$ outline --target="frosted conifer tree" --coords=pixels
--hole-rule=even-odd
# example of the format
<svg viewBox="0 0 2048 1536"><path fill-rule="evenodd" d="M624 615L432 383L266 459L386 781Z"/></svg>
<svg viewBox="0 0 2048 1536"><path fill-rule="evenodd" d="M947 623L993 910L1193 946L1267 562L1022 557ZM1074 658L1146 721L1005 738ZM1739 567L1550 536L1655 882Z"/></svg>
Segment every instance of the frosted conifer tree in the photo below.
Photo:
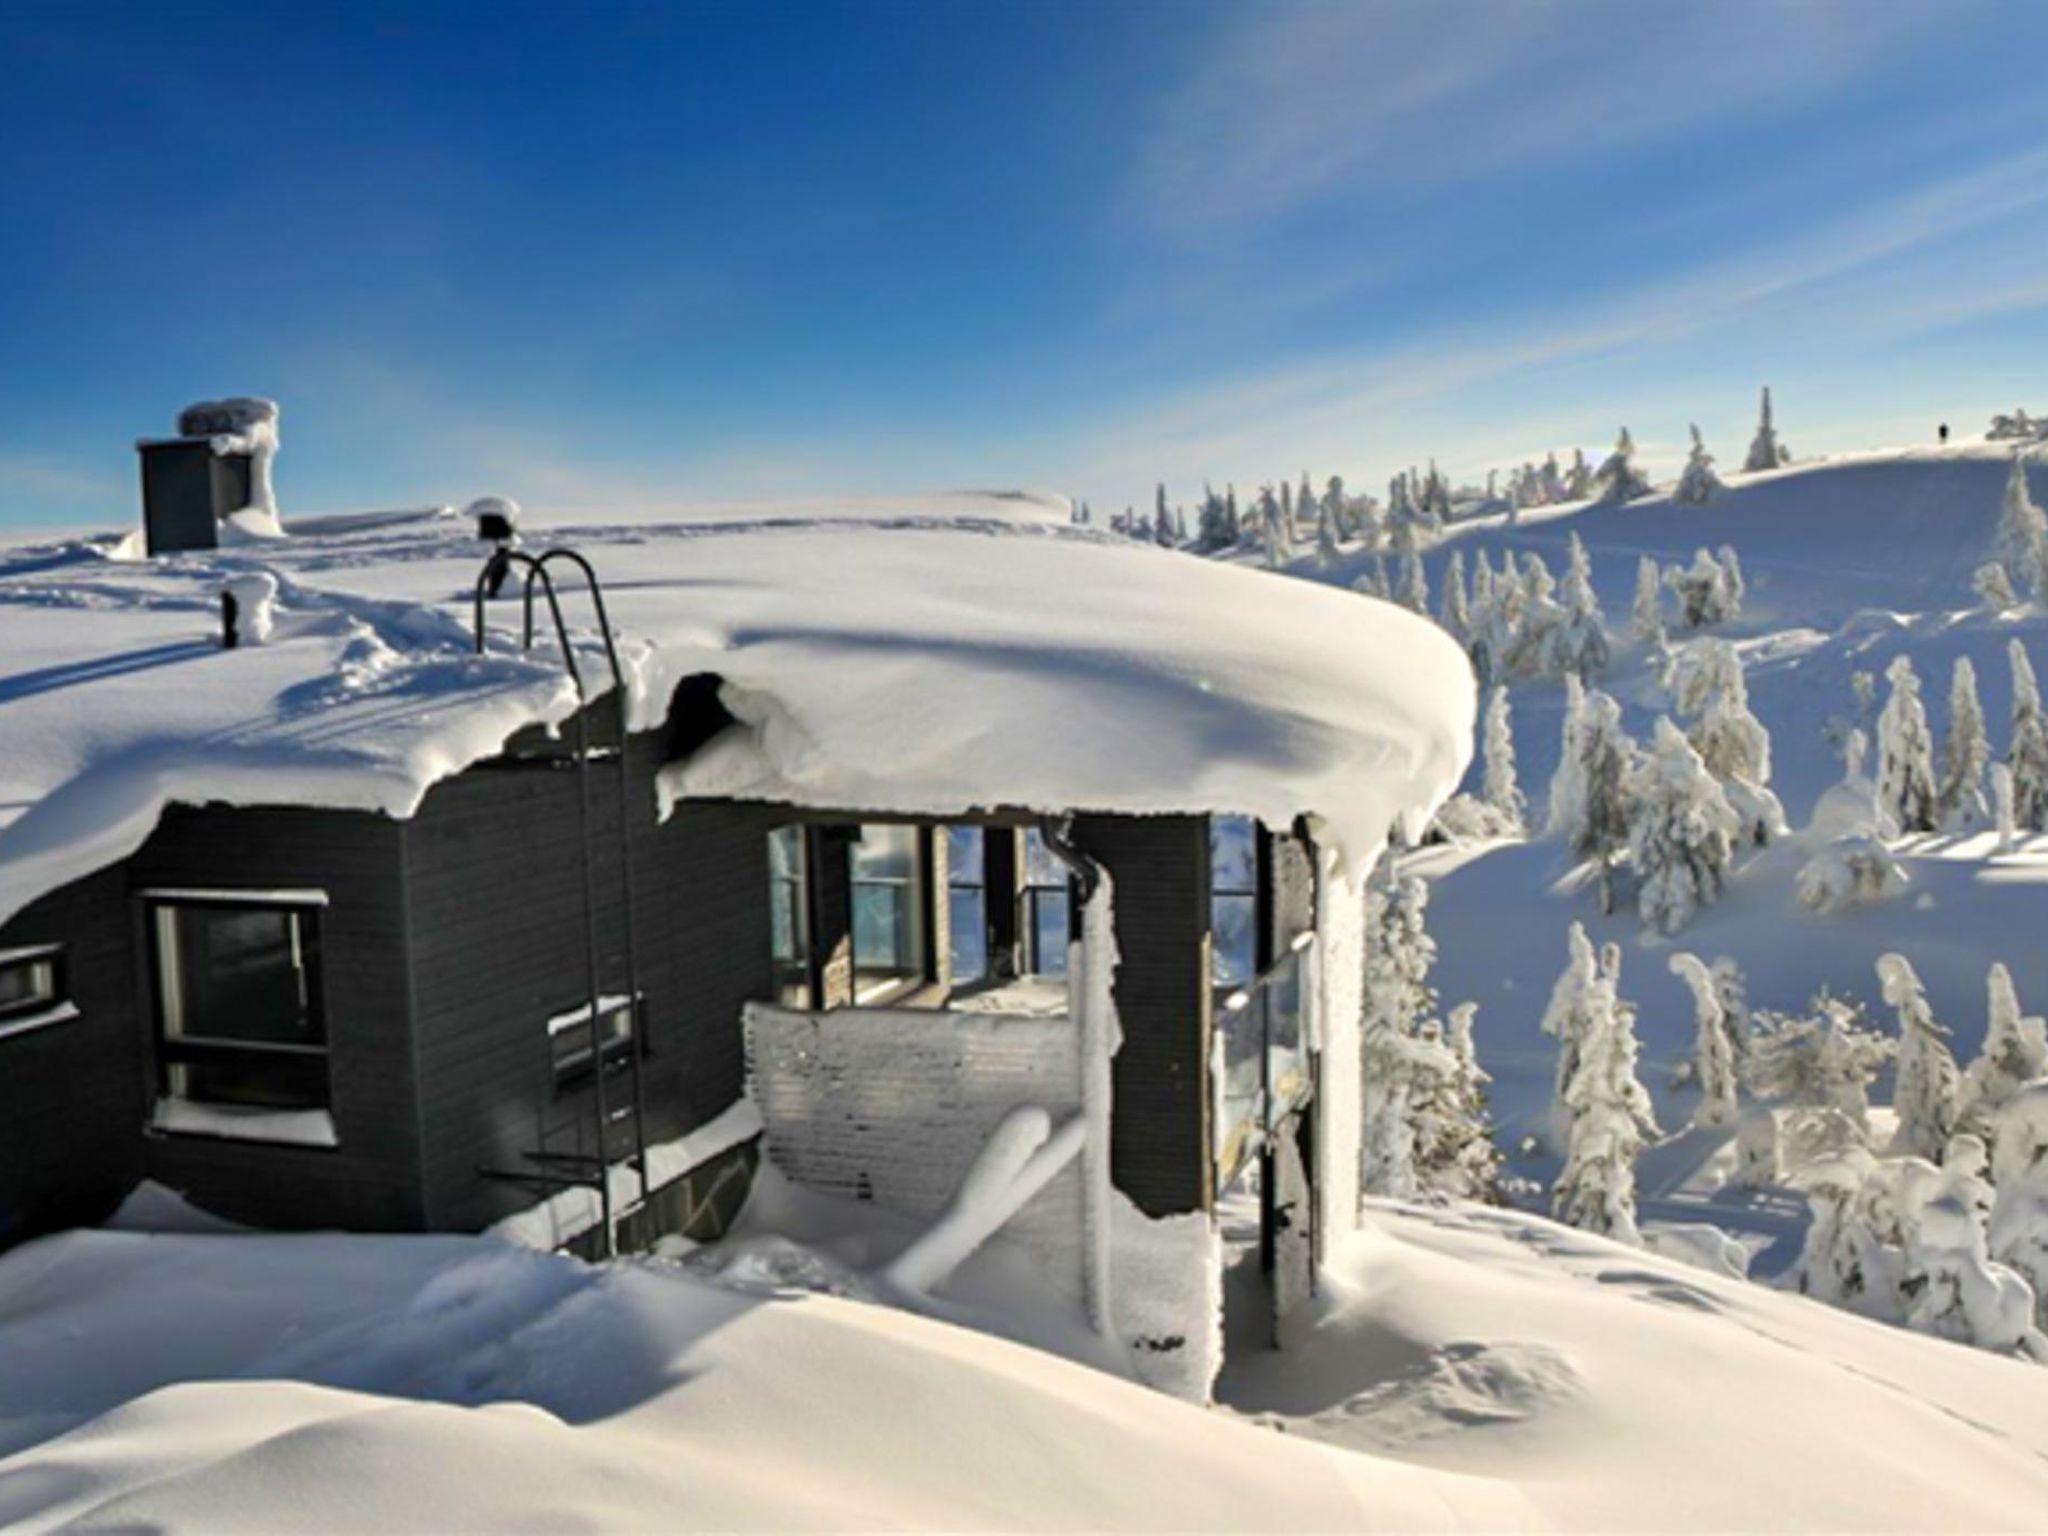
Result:
<svg viewBox="0 0 2048 1536"><path fill-rule="evenodd" d="M1823 1113L1839 1117L1860 1143L1869 1138L1869 1088L1895 1054L1895 1043L1867 1026L1860 1006L1824 991L1815 996L1804 1015L1759 1013L1743 1069L1745 1082L1753 1094L1800 1114Z"/></svg>
<svg viewBox="0 0 2048 1536"><path fill-rule="evenodd" d="M1881 1290L1882 1259L1877 1238L1863 1217L1863 1202L1876 1166L1871 1154L1863 1147L1850 1147L1816 1160L1796 1173L1795 1183L1808 1202L1810 1217L1799 1255L1784 1281L1787 1287L1824 1303L1865 1311L1872 1293Z"/></svg>
<svg viewBox="0 0 2048 1536"><path fill-rule="evenodd" d="M1989 1220L1988 1249L1992 1259L2009 1267L2030 1283L2036 1296L2036 1325L2048 1325L2048 1083L2036 1082L2020 1090L1998 1111L1992 1142L1991 1173L1996 1192Z"/></svg>
<svg viewBox="0 0 2048 1536"><path fill-rule="evenodd" d="M2013 589L2030 593L2037 602L2048 603L2048 519L2032 500L2025 471L2024 454L2017 451L2012 458L1996 538L1996 553Z"/></svg>
<svg viewBox="0 0 2048 1536"><path fill-rule="evenodd" d="M1759 427L1746 456L1744 468L1747 473L1776 469L1789 462L1790 454L1779 441L1774 425L1770 390L1766 385L1762 392Z"/></svg>
<svg viewBox="0 0 2048 1536"><path fill-rule="evenodd" d="M2048 1359L2048 1344L2035 1324L2036 1293L2021 1274L1991 1258L1983 1208L1994 1203L1990 1184L1962 1168L1944 1169L1934 1190L1920 1202L1908 1231L1912 1243L1905 1261L1907 1269L1925 1279L1906 1317L1907 1326L1919 1332L1986 1349L2027 1353L2037 1359Z"/></svg>
<svg viewBox="0 0 2048 1536"><path fill-rule="evenodd" d="M1597 955L1582 923L1574 921L1568 931L1568 962L1557 979L1541 1021L1541 1030L1559 1043L1554 1083L1554 1115L1560 1131L1565 1123L1564 1094L1577 1071L1583 1042L1591 1026L1591 1011L1595 1007L1599 970Z"/></svg>
<svg viewBox="0 0 2048 1536"><path fill-rule="evenodd" d="M1683 620L1687 628L1698 628L1721 622L1731 617L1731 590L1725 565L1703 547L1696 551L1692 565L1684 569L1673 568L1666 579L1679 596Z"/></svg>
<svg viewBox="0 0 2048 1536"><path fill-rule="evenodd" d="M2020 601L2004 566L1995 560L1979 565L1972 577L1972 588L1990 614L2001 614L2018 606Z"/></svg>
<svg viewBox="0 0 2048 1536"><path fill-rule="evenodd" d="M1712 971L1695 955L1680 951L1669 958L1669 969L1684 982L1693 997L1696 1029L1693 1056L1693 1077L1700 1089L1701 1099L1692 1119L1695 1126L1717 1128L1735 1124L1739 1113L1737 1059L1730 1025Z"/></svg>
<svg viewBox="0 0 2048 1536"><path fill-rule="evenodd" d="M1635 1162L1644 1144L1659 1134L1649 1096L1635 1073L1638 1054L1633 1007L1618 995L1618 950L1612 950L1613 965L1603 965L1592 989L1576 1065L1562 1097L1568 1121L1564 1166L1553 1189L1553 1214L1565 1223L1630 1244L1641 1243L1635 1220Z"/></svg>
<svg viewBox="0 0 2048 1536"><path fill-rule="evenodd" d="M2013 637L2007 645L2012 679L2012 704L2007 762L2012 772L2015 821L2019 827L2032 831L2048 830L2048 714L2044 714L2040 691L2029 657L2019 639Z"/></svg>
<svg viewBox="0 0 2048 1536"><path fill-rule="evenodd" d="M1401 581L1399 600L1403 606L1420 615L1427 616L1429 595L1426 573L1421 555L1412 545L1401 556Z"/></svg>
<svg viewBox="0 0 2048 1536"><path fill-rule="evenodd" d="M1952 675L1949 724L1939 796L1942 824L1953 832L1986 826L1991 816L1985 790L1985 775L1991 752L1973 666L1967 655L1957 658Z"/></svg>
<svg viewBox="0 0 2048 1536"><path fill-rule="evenodd" d="M1767 730L1749 708L1743 667L1732 643L1712 638L1687 645L1672 668L1676 706L1692 722L1688 737L1708 770L1722 785L1743 826L1743 839L1760 845L1788 831L1782 806L1768 785L1771 775L1770 740Z"/></svg>
<svg viewBox="0 0 2048 1536"><path fill-rule="evenodd" d="M1690 427L1691 445L1687 462L1672 496L1676 503L1694 505L1705 504L1725 487L1713 467L1715 458L1705 450L1699 428L1693 423Z"/></svg>
<svg viewBox="0 0 2048 1536"><path fill-rule="evenodd" d="M1433 1077L1418 1107L1415 1138L1418 1185L1423 1193L1461 1199L1484 1199L1494 1194L1500 1165L1485 1089L1489 1077L1479 1065L1472 1031L1477 1005L1468 1001L1452 1009L1440 1026L1433 1020L1423 1029L1424 1038L1450 1052L1451 1070Z"/></svg>
<svg viewBox="0 0 2048 1536"><path fill-rule="evenodd" d="M1961 1075L1945 1041L1951 1032L1935 1019L1919 977L1903 955L1888 953L1878 958L1877 969L1885 1002L1897 1011L1900 1038L1894 1104L1898 1124L1891 1151L1939 1161L1956 1127Z"/></svg>
<svg viewBox="0 0 2048 1536"><path fill-rule="evenodd" d="M1572 465L1565 477L1562 500L1575 501L1587 499L1592 495L1592 472L1586 461L1582 450L1574 448Z"/></svg>
<svg viewBox="0 0 2048 1536"><path fill-rule="evenodd" d="M1610 658L1603 617L1591 579L1589 558L1577 533L1569 535L1569 563L1561 591L1562 614L1550 632L1549 670L1555 674L1575 673L1588 678L1604 670Z"/></svg>
<svg viewBox="0 0 2048 1536"><path fill-rule="evenodd" d="M1559 753L1547 794L1545 812L1545 831L1551 835L1562 835L1569 842L1573 836L1571 826L1584 795L1584 780L1578 745L1578 739L1584 716L1586 690L1582 680L1569 673L1565 679L1565 693L1561 721Z"/></svg>
<svg viewBox="0 0 2048 1536"><path fill-rule="evenodd" d="M1718 551L1718 563L1722 571L1721 594L1721 618L1724 622L1740 617L1746 595L1746 581L1736 552L1732 545L1724 545Z"/></svg>
<svg viewBox="0 0 2048 1536"><path fill-rule="evenodd" d="M1463 552L1454 550L1446 567L1439 619L1440 625L1462 643L1469 640L1471 628Z"/></svg>
<svg viewBox="0 0 2048 1536"><path fill-rule="evenodd" d="M1592 478L1593 493L1599 501L1607 503L1623 503L1648 494L1651 488L1649 481L1634 464L1635 445L1627 427L1620 429L1615 449L1602 463Z"/></svg>
<svg viewBox="0 0 2048 1536"><path fill-rule="evenodd" d="M1631 636L1645 643L1654 651L1661 650L1666 642L1662 603L1662 578L1659 566L1654 558L1646 555L1639 558L1635 591L1631 614Z"/></svg>
<svg viewBox="0 0 2048 1536"><path fill-rule="evenodd" d="M1630 842L1630 818L1627 788L1635 746L1621 726L1619 708L1612 698L1597 690L1586 690L1567 718L1566 758L1553 782L1552 828L1562 834L1568 852L1577 861L1598 861L1602 911L1613 909L1612 864L1615 855Z"/></svg>
<svg viewBox="0 0 2048 1536"><path fill-rule="evenodd" d="M1751 1017L1744 974L1732 956L1720 956L1711 964L1710 973L1732 1049L1739 1066L1747 1057L1751 1028Z"/></svg>
<svg viewBox="0 0 2048 1536"><path fill-rule="evenodd" d="M1979 1054L1962 1073L1956 1122L1961 1130L1994 1140L1998 1112L2028 1084L2048 1075L2048 1024L2038 1017L2023 1017L2012 977L2004 963L1993 963L1987 975L1987 1031Z"/></svg>
<svg viewBox="0 0 2048 1536"><path fill-rule="evenodd" d="M1628 777L1627 798L1630 814L1629 851L1637 883L1638 911L1644 923L1662 933L1673 933L1688 923L1700 908L1717 900L1725 887L1741 825L1723 790L1671 719L1660 716L1651 745Z"/></svg>
<svg viewBox="0 0 2048 1536"><path fill-rule="evenodd" d="M1892 688L1879 719L1878 802L1880 813L1896 833L1934 831L1939 808L1939 796L1934 775L1932 734L1920 698L1920 683L1909 656L1902 654L1894 658L1885 671Z"/></svg>
<svg viewBox="0 0 2048 1536"><path fill-rule="evenodd" d="M1483 725L1483 773L1481 798L1501 819L1506 835L1519 836L1525 831L1527 802L1517 783L1515 750L1513 745L1511 711L1506 687L1496 685L1489 694Z"/></svg>
<svg viewBox="0 0 2048 1536"><path fill-rule="evenodd" d="M1316 543L1318 563L1326 568L1335 564L1341 553L1338 541L1337 513L1329 500L1325 500L1317 504L1316 523Z"/></svg>
<svg viewBox="0 0 2048 1536"><path fill-rule="evenodd" d="M1435 994L1427 980L1436 952L1425 926L1427 888L1413 877L1390 883L1374 883L1367 892L1367 934L1362 1031L1362 1189L1367 1194L1411 1199L1421 1190L1417 1162L1417 1121L1422 1110L1458 1071L1454 1052L1425 1028L1434 1010Z"/></svg>

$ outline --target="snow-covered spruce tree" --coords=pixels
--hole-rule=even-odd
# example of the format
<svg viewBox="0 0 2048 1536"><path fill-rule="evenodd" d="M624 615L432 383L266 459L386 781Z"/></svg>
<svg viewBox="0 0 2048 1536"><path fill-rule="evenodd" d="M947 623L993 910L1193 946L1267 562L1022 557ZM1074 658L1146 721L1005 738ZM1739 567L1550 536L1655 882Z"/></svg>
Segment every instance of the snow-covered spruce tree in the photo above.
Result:
<svg viewBox="0 0 2048 1536"><path fill-rule="evenodd" d="M2032 499L2025 471L2024 452L2015 452L2012 458L1996 536L1996 558L2004 568L2013 590L2029 592L2037 602L2048 603L2048 519Z"/></svg>
<svg viewBox="0 0 2048 1536"><path fill-rule="evenodd" d="M1735 1124L1739 1113L1737 1059L1730 1026L1715 980L1707 965L1695 955L1681 951L1670 955L1669 969L1685 983L1694 1001L1696 1030L1693 1057L1693 1079L1699 1086L1701 1098L1692 1120L1694 1126L1719 1128Z"/></svg>
<svg viewBox="0 0 2048 1536"><path fill-rule="evenodd" d="M2017 637L2007 644L2012 683L2012 703L2007 763L2012 771L2015 821L2018 827L2030 831L2048 830L2048 713L2044 713L2040 691L2029 657Z"/></svg>
<svg viewBox="0 0 2048 1536"><path fill-rule="evenodd" d="M1338 513L1326 497L1316 508L1316 546L1318 563L1326 568L1335 564L1341 556L1338 528Z"/></svg>
<svg viewBox="0 0 2048 1536"><path fill-rule="evenodd" d="M1987 974L1987 1030L1980 1053L1962 1073L1956 1120L1959 1130L1995 1141L1997 1113L2029 1083L2048 1076L2048 1024L2040 1017L2024 1017L2011 975L2004 963L1994 963Z"/></svg>
<svg viewBox="0 0 2048 1536"><path fill-rule="evenodd" d="M1939 796L1934 775L1932 734L1920 698L1920 683L1909 656L1901 653L1885 669L1891 689L1879 722L1878 806L1893 833L1934 831L1939 808Z"/></svg>
<svg viewBox="0 0 2048 1536"><path fill-rule="evenodd" d="M1488 1199L1496 1194L1500 1164L1485 1088L1490 1079L1479 1064L1472 1030L1478 1004L1466 1002L1452 1009L1441 1024L1430 1019L1423 1029L1424 1038L1449 1050L1453 1064L1451 1071L1435 1078L1418 1104L1415 1135L1417 1181L1423 1194L1460 1199Z"/></svg>
<svg viewBox="0 0 2048 1536"><path fill-rule="evenodd" d="M2019 1272L1991 1258L1983 1210L1994 1201L1990 1184L1962 1168L1945 1168L1934 1190L1919 1204L1908 1231L1910 1246L1904 1258L1907 1271L1924 1279L1906 1317L1907 1326L1918 1332L1986 1349L2023 1353L2048 1362L2048 1343L2035 1325L2035 1290Z"/></svg>
<svg viewBox="0 0 2048 1536"><path fill-rule="evenodd" d="M2019 598L2004 566L1995 560L1979 564L1972 576L1972 588L1988 612L1996 616L2019 606Z"/></svg>
<svg viewBox="0 0 2048 1536"><path fill-rule="evenodd" d="M1641 919L1647 926L1666 934L1678 932L1703 907L1718 899L1726 884L1741 823L1721 787L1670 718L1660 716L1649 750L1640 756L1628 777L1626 799L1630 817L1629 848Z"/></svg>
<svg viewBox="0 0 2048 1536"><path fill-rule="evenodd" d="M1663 578L1659 567L1654 557L1645 555L1639 558L1635 590L1631 613L1630 631L1633 638L1644 643L1653 651L1661 650L1666 641L1662 599Z"/></svg>
<svg viewBox="0 0 2048 1536"><path fill-rule="evenodd" d="M1788 831L1782 804L1768 786L1771 774L1770 734L1748 707L1745 675L1735 646L1724 640L1706 639L1690 643L1680 652L1670 671L1676 708L1691 721L1688 737L1709 771L1721 785L1742 824L1742 840L1761 845Z"/></svg>
<svg viewBox="0 0 2048 1536"><path fill-rule="evenodd" d="M1779 468L1790 461L1789 453L1779 440L1774 425L1770 389L1766 386L1762 391L1759 426L1748 451L1744 465L1745 472L1755 472Z"/></svg>
<svg viewBox="0 0 2048 1536"><path fill-rule="evenodd" d="M1526 829L1527 803L1517 781L1515 749L1513 744L1511 708L1506 688L1496 685L1490 692L1484 717L1482 742L1483 770L1481 800L1499 816L1505 830L1503 835L1520 836Z"/></svg>
<svg viewBox="0 0 2048 1536"><path fill-rule="evenodd" d="M1985 787L1990 750L1983 708L1979 697L1973 664L1966 655L1955 661L1952 677L1948 734L1944 744L1944 763L1939 792L1940 816L1943 827L1951 831L1964 831L1984 827L1991 818Z"/></svg>
<svg viewBox="0 0 2048 1536"><path fill-rule="evenodd" d="M2017 845L2017 836L2014 815L2014 800L2013 777L2009 766L2003 762L1994 762L1989 770L1996 838L1993 852L2000 856L2012 854Z"/></svg>
<svg viewBox="0 0 2048 1536"><path fill-rule="evenodd" d="M1441 1040L1428 1038L1424 1026L1433 1014L1436 996L1427 979L1436 948L1425 927L1427 888L1419 879L1372 882L1367 891L1367 932L1362 1029L1362 1189L1365 1194L1412 1200L1422 1189L1417 1163L1417 1119L1421 1110L1457 1072L1455 1056Z"/></svg>
<svg viewBox="0 0 2048 1536"><path fill-rule="evenodd" d="M1543 504L1555 504L1567 499L1567 482L1555 452L1549 452L1539 474L1539 501Z"/></svg>
<svg viewBox="0 0 2048 1536"><path fill-rule="evenodd" d="M1723 544L1717 552L1717 560L1722 572L1720 605L1722 622L1733 621L1741 616L1746 595L1746 582L1737 553L1732 545Z"/></svg>
<svg viewBox="0 0 2048 1536"><path fill-rule="evenodd" d="M2048 1082L2036 1082L2020 1090L1999 1109L1993 1133L1991 1171L1996 1192L1989 1221L1988 1247L1991 1258L2015 1270L2035 1291L2037 1324L2048 1324Z"/></svg>
<svg viewBox="0 0 2048 1536"><path fill-rule="evenodd" d="M1568 701L1566 761L1553 781L1552 829L1561 833L1568 853L1575 861L1597 861L1602 911L1613 910L1612 866L1616 855L1629 844L1631 819L1628 786L1637 749L1621 726L1619 707L1612 698L1598 690L1587 690L1574 706Z"/></svg>
<svg viewBox="0 0 2048 1536"><path fill-rule="evenodd" d="M1549 632L1546 672L1560 676L1570 672L1587 678L1604 671L1610 658L1604 620L1591 578L1589 557L1576 531L1569 536L1569 563L1561 591L1561 615Z"/></svg>
<svg viewBox="0 0 2048 1536"><path fill-rule="evenodd" d="M1568 1224L1630 1244L1641 1243L1635 1220L1635 1162L1645 1142L1659 1135L1649 1096L1636 1075L1638 1047L1634 1029L1635 1008L1619 996L1619 951L1610 945L1611 963L1602 964L1592 987L1575 1067L1562 1097L1568 1122L1564 1163L1553 1190L1553 1215Z"/></svg>
<svg viewBox="0 0 2048 1536"><path fill-rule="evenodd" d="M1403 606L1420 615L1427 616L1429 599L1428 584L1422 557L1417 548L1411 546L1402 554L1399 600Z"/></svg>
<svg viewBox="0 0 2048 1536"><path fill-rule="evenodd" d="M1591 496L1593 488L1592 470L1586 461L1582 450L1574 447L1572 465L1565 475L1562 500L1571 501L1585 500Z"/></svg>
<svg viewBox="0 0 2048 1536"><path fill-rule="evenodd" d="M1462 550L1454 550L1446 566L1438 622L1448 632L1462 643L1470 641L1471 618Z"/></svg>
<svg viewBox="0 0 2048 1536"><path fill-rule="evenodd" d="M1582 1044L1589 1030L1600 972L1597 954L1582 923L1574 921L1568 929L1568 960L1555 982L1539 1027L1559 1043L1554 1082L1553 1119L1560 1136L1565 1126L1564 1095L1578 1068Z"/></svg>
<svg viewBox="0 0 2048 1536"><path fill-rule="evenodd" d="M1897 1127L1891 1148L1894 1155L1913 1155L1938 1163L1957 1127L1960 1072L1946 1042L1951 1032L1934 1018L1921 981L1905 956L1889 952L1877 958L1876 967L1885 1002L1896 1011L1899 1030L1898 1062L1893 1096Z"/></svg>
<svg viewBox="0 0 2048 1536"><path fill-rule="evenodd" d="M1747 1057L1752 1027L1752 1018L1748 1000L1746 977L1733 957L1723 955L1715 958L1709 970L1730 1044L1739 1068Z"/></svg>
<svg viewBox="0 0 2048 1536"><path fill-rule="evenodd" d="M1869 1088L1896 1052L1893 1040L1867 1027L1861 1008L1824 990L1814 997L1804 1015L1758 1013L1744 1067L1744 1081L1754 1096L1784 1107L1795 1116L1829 1114L1840 1118L1857 1142L1867 1145L1869 1134Z"/></svg>
<svg viewBox="0 0 2048 1536"><path fill-rule="evenodd" d="M1812 1162L1794 1175L1794 1184L1808 1202L1810 1218L1798 1258L1781 1283L1787 1288L1834 1306L1883 1314L1872 1298L1890 1288L1881 1279L1889 1268L1880 1243L1863 1214L1864 1199L1877 1163L1865 1147L1850 1147Z"/></svg>
<svg viewBox="0 0 2048 1536"><path fill-rule="evenodd" d="M1625 425L1620 430L1615 448L1593 475L1593 492L1597 500L1606 503L1623 503L1648 494L1651 488L1649 480L1634 464L1635 444Z"/></svg>
<svg viewBox="0 0 2048 1536"><path fill-rule="evenodd" d="M1699 548L1690 567L1670 569L1665 578L1679 598L1682 618L1686 628L1695 629L1721 622L1728 617L1729 589L1724 565L1705 548Z"/></svg>
<svg viewBox="0 0 2048 1536"><path fill-rule="evenodd" d="M1691 505L1705 504L1726 487L1714 469L1714 457L1706 451L1698 426L1693 423L1690 427L1691 445L1687 461L1672 495L1674 502Z"/></svg>

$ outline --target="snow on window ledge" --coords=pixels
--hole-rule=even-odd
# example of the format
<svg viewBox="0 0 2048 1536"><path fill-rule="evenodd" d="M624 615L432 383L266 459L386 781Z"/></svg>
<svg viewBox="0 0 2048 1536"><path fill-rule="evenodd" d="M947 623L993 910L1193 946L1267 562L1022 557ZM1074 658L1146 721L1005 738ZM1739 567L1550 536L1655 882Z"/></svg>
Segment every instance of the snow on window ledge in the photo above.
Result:
<svg viewBox="0 0 2048 1536"><path fill-rule="evenodd" d="M193 1135L285 1145L332 1148L339 1144L331 1114L325 1110L277 1111L201 1103L183 1099L165 1097L156 1101L150 1128L168 1134Z"/></svg>
<svg viewBox="0 0 2048 1536"><path fill-rule="evenodd" d="M0 1041L65 1022L79 1017L80 1012L76 1005L67 1001L43 1009L36 1012L11 1018L0 1018Z"/></svg>

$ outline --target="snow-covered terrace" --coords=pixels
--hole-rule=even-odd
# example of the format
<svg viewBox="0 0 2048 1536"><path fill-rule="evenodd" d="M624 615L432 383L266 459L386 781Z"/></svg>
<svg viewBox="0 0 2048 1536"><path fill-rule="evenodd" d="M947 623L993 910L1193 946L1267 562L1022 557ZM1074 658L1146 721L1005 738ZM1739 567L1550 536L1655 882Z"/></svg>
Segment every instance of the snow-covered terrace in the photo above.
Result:
<svg viewBox="0 0 2048 1536"><path fill-rule="evenodd" d="M1055 503L1005 495L963 495L878 505L832 504L706 512L675 520L526 528L529 547L567 541L589 556L604 581L630 682L634 727L658 725L683 677L714 673L738 722L669 778L675 794L755 798L859 811L950 814L981 808L1252 814L1277 827L1307 815L1346 857L1372 856L1397 817L1426 815L1459 779L1469 751L1475 689L1460 649L1427 621L1352 594L1074 528ZM515 729L568 718L575 701L557 659L518 651L514 602L494 605L487 654L473 654L468 603L486 548L461 518L423 515L300 521L286 539L140 561L110 537L0 549L0 922L43 893L132 852L169 802L310 805L410 814L433 783L494 752ZM221 648L219 602L226 581L262 573L277 581L276 630L264 645ZM569 595L571 621L589 625L587 605Z"/></svg>

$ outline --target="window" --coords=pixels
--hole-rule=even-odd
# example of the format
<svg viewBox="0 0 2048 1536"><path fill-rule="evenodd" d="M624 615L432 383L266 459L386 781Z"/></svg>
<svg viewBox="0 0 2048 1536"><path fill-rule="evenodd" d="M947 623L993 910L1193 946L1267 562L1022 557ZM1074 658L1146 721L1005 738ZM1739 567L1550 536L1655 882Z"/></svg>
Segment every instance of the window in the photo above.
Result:
<svg viewBox="0 0 2048 1536"><path fill-rule="evenodd" d="M1257 976L1259 951L1259 918L1258 829L1256 821L1247 817L1218 816L1211 819L1212 981L1218 987L1239 987Z"/></svg>
<svg viewBox="0 0 2048 1536"><path fill-rule="evenodd" d="M60 971L61 950L57 945L0 951L0 1022L43 1011L56 1005L61 989Z"/></svg>
<svg viewBox="0 0 2048 1536"><path fill-rule="evenodd" d="M1026 830L1023 886L1021 895L1026 972L1037 975L1056 977L1066 975L1071 924L1071 894L1069 873L1065 865L1047 849L1041 832L1035 827Z"/></svg>
<svg viewBox="0 0 2048 1536"><path fill-rule="evenodd" d="M283 1111L326 1109L329 1100L327 1050L319 975L318 909L314 906L260 904L224 899L152 901L147 907L159 1033L160 1084L165 1098L201 1104Z"/></svg>
<svg viewBox="0 0 2048 1536"><path fill-rule="evenodd" d="M953 826L948 828L948 883L951 980L956 986L982 980L988 974L988 916L984 832L978 826Z"/></svg>
<svg viewBox="0 0 2048 1536"><path fill-rule="evenodd" d="M913 988L926 978L928 945L924 837L917 827L888 824L862 824L857 840L848 845L855 1003L879 1002Z"/></svg>
<svg viewBox="0 0 2048 1536"><path fill-rule="evenodd" d="M553 1077L557 1088L569 1087L591 1076L592 1054L592 1033L589 1023L591 1009L587 1003L549 1019L548 1026ZM596 1041L608 1067L629 1058L635 1045L635 1010L624 995L601 997Z"/></svg>
<svg viewBox="0 0 2048 1536"><path fill-rule="evenodd" d="M805 830L800 825L774 829L769 835L769 866L771 913L771 964L776 1002L792 1007L811 1007L811 947L808 869Z"/></svg>

